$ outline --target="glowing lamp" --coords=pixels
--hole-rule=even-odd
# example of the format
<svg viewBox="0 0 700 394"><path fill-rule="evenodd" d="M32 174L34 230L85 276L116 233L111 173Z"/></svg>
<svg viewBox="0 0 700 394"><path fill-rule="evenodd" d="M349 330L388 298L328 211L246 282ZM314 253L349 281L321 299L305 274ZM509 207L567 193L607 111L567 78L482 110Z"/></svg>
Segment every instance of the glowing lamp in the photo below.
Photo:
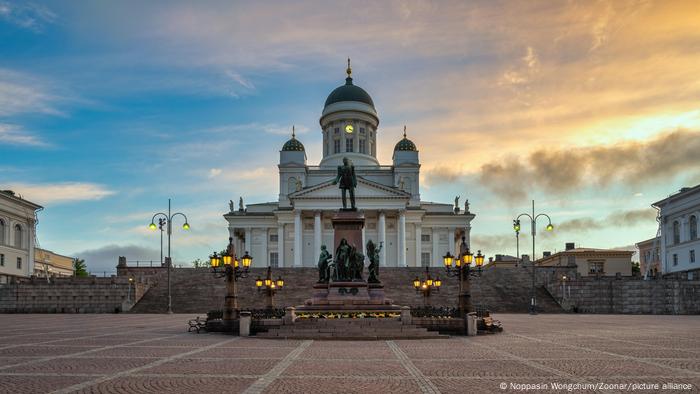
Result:
<svg viewBox="0 0 700 394"><path fill-rule="evenodd" d="M554 227L551 223L547 225L546 230L551 232L552 230L553 232Z"/></svg>
<svg viewBox="0 0 700 394"><path fill-rule="evenodd" d="M190 225L186 222L185 222L182 227L184 230L188 230L190 229Z"/></svg>
<svg viewBox="0 0 700 394"><path fill-rule="evenodd" d="M417 277L413 280L413 284L417 291L420 288L421 284L421 282L419 278Z"/></svg>
<svg viewBox="0 0 700 394"><path fill-rule="evenodd" d="M463 256L462 259L465 266L467 266L471 264L474 256L473 253L470 252L468 248L467 251Z"/></svg>
<svg viewBox="0 0 700 394"><path fill-rule="evenodd" d="M514 219L513 224L514 231L519 232L520 232L521 229L520 222L519 220L515 220Z"/></svg>
<svg viewBox="0 0 700 394"><path fill-rule="evenodd" d="M239 260L236 258L235 257L233 262L234 268L239 268Z"/></svg>
<svg viewBox="0 0 700 394"><path fill-rule="evenodd" d="M150 230L156 230L157 228L156 224L152 222L149 226L148 226Z"/></svg>
<svg viewBox="0 0 700 394"><path fill-rule="evenodd" d="M279 277L278 278L276 282L277 286L277 287L282 288L284 285L284 281L281 276Z"/></svg>
<svg viewBox="0 0 700 394"><path fill-rule="evenodd" d="M483 265L484 259L485 256L481 254L481 253L480 249L477 254L475 259L475 263L477 267L481 267Z"/></svg>
<svg viewBox="0 0 700 394"><path fill-rule="evenodd" d="M447 267L451 267L454 257L449 251L443 257L444 265Z"/></svg>
<svg viewBox="0 0 700 394"><path fill-rule="evenodd" d="M263 286L263 282L261 278L259 277L258 277L255 282L256 287L259 288Z"/></svg>
<svg viewBox="0 0 700 394"><path fill-rule="evenodd" d="M217 268L218 267L220 263L220 259L216 253L214 253L210 258L210 263L213 268Z"/></svg>
<svg viewBox="0 0 700 394"><path fill-rule="evenodd" d="M249 268L251 265L253 258L249 255L247 250L241 260L244 268Z"/></svg>
<svg viewBox="0 0 700 394"><path fill-rule="evenodd" d="M272 283L272 280L270 278L266 278L264 281L264 283L266 287L270 287Z"/></svg>
<svg viewBox="0 0 700 394"><path fill-rule="evenodd" d="M436 288L442 287L441 286L441 281L438 276L438 278L435 279L434 284Z"/></svg>
<svg viewBox="0 0 700 394"><path fill-rule="evenodd" d="M226 266L231 265L232 260L232 256L228 254L224 254L222 257L223 263Z"/></svg>

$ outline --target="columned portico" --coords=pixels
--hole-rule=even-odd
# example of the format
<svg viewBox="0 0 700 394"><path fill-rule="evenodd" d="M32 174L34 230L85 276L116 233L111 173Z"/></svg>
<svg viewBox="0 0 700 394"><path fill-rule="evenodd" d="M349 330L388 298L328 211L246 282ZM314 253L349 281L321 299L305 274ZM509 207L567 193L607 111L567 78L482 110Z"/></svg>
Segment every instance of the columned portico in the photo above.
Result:
<svg viewBox="0 0 700 394"><path fill-rule="evenodd" d="M294 213L294 267L302 267L303 245L302 241L303 235L301 215L301 210L295 210Z"/></svg>
<svg viewBox="0 0 700 394"><path fill-rule="evenodd" d="M284 267L285 265L284 257L285 251L284 247L285 243L284 224L279 222L278 226L277 237L277 242L278 250L277 248L278 258L278 267Z"/></svg>
<svg viewBox="0 0 700 394"><path fill-rule="evenodd" d="M315 211L314 216L314 234L313 251L316 253L320 253L320 249L322 244L322 228L321 211Z"/></svg>
<svg viewBox="0 0 700 394"><path fill-rule="evenodd" d="M249 253L253 253L252 246L252 229L248 226L245 230L244 251L248 251Z"/></svg>
<svg viewBox="0 0 700 394"><path fill-rule="evenodd" d="M406 216L405 210L399 210L398 223L398 266L403 267L407 267L406 256Z"/></svg>
<svg viewBox="0 0 700 394"><path fill-rule="evenodd" d="M386 216L384 211L379 211L379 215L377 228L379 241L383 246L383 247L380 253L380 266L386 266L386 252L384 249L386 246Z"/></svg>
<svg viewBox="0 0 700 394"><path fill-rule="evenodd" d="M415 223L415 256L416 266L421 266L422 264L422 244L421 240L422 236L422 227L420 223Z"/></svg>

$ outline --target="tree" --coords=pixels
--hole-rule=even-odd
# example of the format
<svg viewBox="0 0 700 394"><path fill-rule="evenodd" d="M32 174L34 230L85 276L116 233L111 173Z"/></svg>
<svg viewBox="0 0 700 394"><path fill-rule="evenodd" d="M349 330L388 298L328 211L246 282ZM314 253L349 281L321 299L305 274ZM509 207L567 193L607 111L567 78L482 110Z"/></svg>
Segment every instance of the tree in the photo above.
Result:
<svg viewBox="0 0 700 394"><path fill-rule="evenodd" d="M75 258L73 261L74 276L79 277L87 277L89 274L87 270L87 267L85 263L85 260L79 258Z"/></svg>
<svg viewBox="0 0 700 394"><path fill-rule="evenodd" d="M202 268L210 266L208 261L202 261L201 259L197 258L197 259L191 262L192 266L195 268Z"/></svg>
<svg viewBox="0 0 700 394"><path fill-rule="evenodd" d="M638 262L633 262L632 265L632 274L633 276L640 275L641 271L640 270L640 263Z"/></svg>

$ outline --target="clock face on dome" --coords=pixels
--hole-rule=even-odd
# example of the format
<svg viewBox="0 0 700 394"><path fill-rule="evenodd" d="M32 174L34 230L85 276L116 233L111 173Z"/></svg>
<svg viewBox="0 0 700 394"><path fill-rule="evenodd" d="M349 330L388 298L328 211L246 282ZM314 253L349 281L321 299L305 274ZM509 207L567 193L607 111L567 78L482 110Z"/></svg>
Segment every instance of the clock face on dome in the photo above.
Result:
<svg viewBox="0 0 700 394"><path fill-rule="evenodd" d="M353 133L354 129L355 128L351 125L349 124L345 126L345 129L346 133L350 134Z"/></svg>

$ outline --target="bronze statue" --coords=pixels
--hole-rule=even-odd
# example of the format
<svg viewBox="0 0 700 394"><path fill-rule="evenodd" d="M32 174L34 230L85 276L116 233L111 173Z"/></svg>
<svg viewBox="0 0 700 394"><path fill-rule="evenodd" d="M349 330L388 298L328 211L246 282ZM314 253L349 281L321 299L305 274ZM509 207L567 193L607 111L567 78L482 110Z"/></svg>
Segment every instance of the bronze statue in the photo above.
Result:
<svg viewBox="0 0 700 394"><path fill-rule="evenodd" d="M364 260L365 256L361 253L357 251L358 250L353 246L352 258L350 260L350 280L355 281L362 281L362 273L364 269Z"/></svg>
<svg viewBox="0 0 700 394"><path fill-rule="evenodd" d="M345 238L343 238L336 249L335 254L335 258L336 280L340 281L344 281L350 279L349 271L350 265L350 261L353 255L353 250L352 246L350 246Z"/></svg>
<svg viewBox="0 0 700 394"><path fill-rule="evenodd" d="M380 283L379 277L379 269L380 253L382 249L383 244L380 242L378 249L372 240L368 240L366 247L367 254L370 261L368 268L368 283Z"/></svg>
<svg viewBox="0 0 700 394"><path fill-rule="evenodd" d="M332 256L327 250L326 246L322 244L321 249L321 253L319 257L318 263L319 275L319 279L318 283L327 283L330 279L329 265L329 261L332 261Z"/></svg>
<svg viewBox="0 0 700 394"><path fill-rule="evenodd" d="M354 189L356 188L357 182L354 167L347 157L343 157L343 166L338 166L337 171L337 175L333 182L334 185L339 183L339 187L342 192L342 199L343 209L348 210L347 206L346 195L349 190L350 197L351 210L356 210Z"/></svg>

